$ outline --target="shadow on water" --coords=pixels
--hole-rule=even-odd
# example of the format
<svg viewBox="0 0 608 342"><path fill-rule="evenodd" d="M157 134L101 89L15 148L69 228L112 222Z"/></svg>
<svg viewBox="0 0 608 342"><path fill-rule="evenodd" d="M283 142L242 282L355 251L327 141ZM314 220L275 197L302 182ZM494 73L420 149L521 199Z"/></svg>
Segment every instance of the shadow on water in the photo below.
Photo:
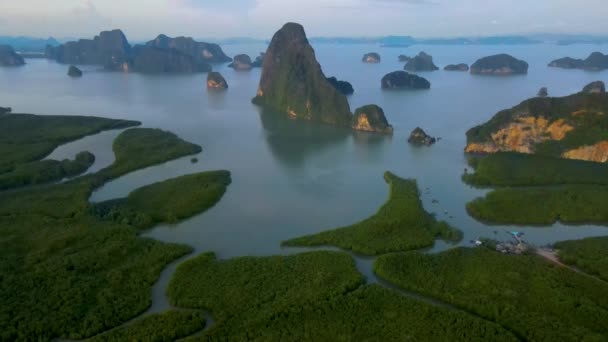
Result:
<svg viewBox="0 0 608 342"><path fill-rule="evenodd" d="M325 150L340 145L344 145L351 134L350 129L340 128L336 128L335 126L325 125L290 119L286 115L268 109L258 108L260 118L265 138L268 146L272 154L279 163L289 169L298 169L305 164L308 157L313 154L321 153Z"/></svg>

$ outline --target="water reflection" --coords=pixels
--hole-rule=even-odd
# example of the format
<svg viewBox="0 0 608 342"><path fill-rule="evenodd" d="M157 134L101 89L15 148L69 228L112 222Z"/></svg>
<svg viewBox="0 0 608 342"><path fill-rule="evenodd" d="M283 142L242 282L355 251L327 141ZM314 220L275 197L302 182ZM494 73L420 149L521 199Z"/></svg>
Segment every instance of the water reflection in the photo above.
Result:
<svg viewBox="0 0 608 342"><path fill-rule="evenodd" d="M308 159L312 154L317 155L326 150L333 149L345 150L345 144L352 131L348 129L326 125L312 123L289 119L284 114L274 111L266 109L258 108L260 118L264 132L266 142L272 154L281 165L289 169L298 170L307 164Z"/></svg>

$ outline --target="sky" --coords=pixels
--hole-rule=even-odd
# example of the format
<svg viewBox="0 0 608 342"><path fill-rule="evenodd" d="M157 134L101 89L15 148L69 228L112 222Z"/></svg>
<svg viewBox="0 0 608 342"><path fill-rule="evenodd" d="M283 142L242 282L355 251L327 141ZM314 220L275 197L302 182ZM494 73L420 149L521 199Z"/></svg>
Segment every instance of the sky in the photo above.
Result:
<svg viewBox="0 0 608 342"><path fill-rule="evenodd" d="M292 21L302 23L310 37L351 37L397 35L409 35L417 37L445 37L540 33L568 33L608 35L608 0L360 0L20 0L16 1L0 0L0 35L17 35L64 38L71 37L91 37L101 31L116 28L122 29L130 40L149 40L162 33L172 36L183 35L198 38L210 38L249 37L267 39L286 22Z"/></svg>

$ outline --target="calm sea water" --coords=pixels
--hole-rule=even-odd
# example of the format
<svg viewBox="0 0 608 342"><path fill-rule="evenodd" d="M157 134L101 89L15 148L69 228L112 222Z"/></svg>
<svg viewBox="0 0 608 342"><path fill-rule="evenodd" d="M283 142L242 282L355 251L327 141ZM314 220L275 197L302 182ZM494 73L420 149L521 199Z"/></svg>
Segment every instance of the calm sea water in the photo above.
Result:
<svg viewBox="0 0 608 342"><path fill-rule="evenodd" d="M85 75L81 80L66 77L67 66L44 60L28 60L28 65L21 68L0 68L0 105L13 107L14 111L44 114L91 115L140 120L145 127L156 127L172 131L185 139L204 146L198 164L193 164L186 158L138 171L107 184L91 197L92 202L125 196L136 187L189 173L215 169L229 169L232 173L233 183L220 203L208 212L178 224L157 227L144 235L164 241L190 244L198 251L214 251L222 258L246 255L265 255L282 253L279 241L352 223L370 216L386 200L388 189L382 178L383 171L389 170L401 176L417 179L426 209L466 232L464 242L481 236L507 238L502 229L524 231L529 241L540 244L608 233L606 228L590 226L569 227L561 225L543 228L487 226L470 218L465 211L465 203L485 193L462 184L460 178L467 163L463 152L466 130L489 119L494 113L535 95L540 87L547 86L551 96L562 96L578 91L586 84L597 79L608 81L608 72L589 72L548 68L546 64L553 59L565 56L585 57L592 51L608 51L608 46L593 45L467 46L417 46L400 49L361 45L318 45L315 50L326 75L352 82L356 92L349 100L353 110L360 105L375 103L383 107L396 133L391 137L349 132L331 127L281 120L261 112L249 102L256 92L260 71L236 72L224 66L215 67L227 78L230 88L227 92L207 92L205 85L206 75L154 76L103 72L94 67L84 67ZM431 91L383 92L380 88L380 78L388 72L402 69L403 64L396 61L399 54L413 55L422 50L432 54L438 67L453 63L473 63L477 58L504 51L530 62L530 72L526 76L494 77L471 76L467 73L439 71L421 74L432 82ZM58 148L50 158L72 158L78 151L89 150L98 157L93 172L113 162L111 143L119 132L106 132ZM429 148L414 148L407 144L407 136L417 125L443 140ZM262 45L230 45L223 47L228 54L247 53L254 57L266 47ZM360 62L362 54L378 51L384 60L380 65L368 65Z"/></svg>

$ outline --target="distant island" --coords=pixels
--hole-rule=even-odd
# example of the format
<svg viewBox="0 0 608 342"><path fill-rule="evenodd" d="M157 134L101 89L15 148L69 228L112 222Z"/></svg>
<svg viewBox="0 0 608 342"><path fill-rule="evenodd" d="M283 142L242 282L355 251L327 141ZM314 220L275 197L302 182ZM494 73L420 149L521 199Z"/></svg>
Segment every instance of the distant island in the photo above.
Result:
<svg viewBox="0 0 608 342"><path fill-rule="evenodd" d="M594 52L585 59L576 59L568 57L561 58L553 61L548 64L548 66L553 67L568 69L580 69L594 71L599 71L603 70L608 69L608 56L600 52Z"/></svg>
<svg viewBox="0 0 608 342"><path fill-rule="evenodd" d="M404 67L405 70L413 72L422 71L434 71L440 69L434 64L432 56L424 52L420 52L418 55L412 58L408 61Z"/></svg>
<svg viewBox="0 0 608 342"><path fill-rule="evenodd" d="M171 38L162 34L153 40L141 45L131 46L121 29L120 30L104 31L92 39L81 39L77 41L73 41L57 46L47 46L45 53L47 58L55 60L60 63L78 65L98 65L109 71L115 71L149 73L184 73L209 72L212 68L210 63L223 63L231 60L217 44L198 42L188 37Z"/></svg>
<svg viewBox="0 0 608 342"><path fill-rule="evenodd" d="M471 74L492 75L503 75L526 74L528 71L528 63L522 60L519 60L508 54L498 54L479 59L475 63L471 65L470 70Z"/></svg>
<svg viewBox="0 0 608 342"><path fill-rule="evenodd" d="M357 130L387 132L388 124L382 110L375 107L370 112L371 107L365 107L353 117L345 94L327 79L316 59L314 51L308 41L303 27L296 23L288 23L275 33L266 53L257 95L251 100L254 104L286 114L289 118L347 127Z"/></svg>
<svg viewBox="0 0 608 342"><path fill-rule="evenodd" d="M608 123L605 113L608 112L608 99L603 82L595 82L585 87L583 91L569 96L556 98L544 97L536 97L529 99L510 109L501 111L486 123L471 129L467 132L467 143L466 152L473 153L515 152L600 162L608 162L608 140L602 130L596 127L605 127Z"/></svg>
<svg viewBox="0 0 608 342"><path fill-rule="evenodd" d="M11 46L5 45L0 45L0 66L21 66L25 64L24 58L15 52Z"/></svg>

